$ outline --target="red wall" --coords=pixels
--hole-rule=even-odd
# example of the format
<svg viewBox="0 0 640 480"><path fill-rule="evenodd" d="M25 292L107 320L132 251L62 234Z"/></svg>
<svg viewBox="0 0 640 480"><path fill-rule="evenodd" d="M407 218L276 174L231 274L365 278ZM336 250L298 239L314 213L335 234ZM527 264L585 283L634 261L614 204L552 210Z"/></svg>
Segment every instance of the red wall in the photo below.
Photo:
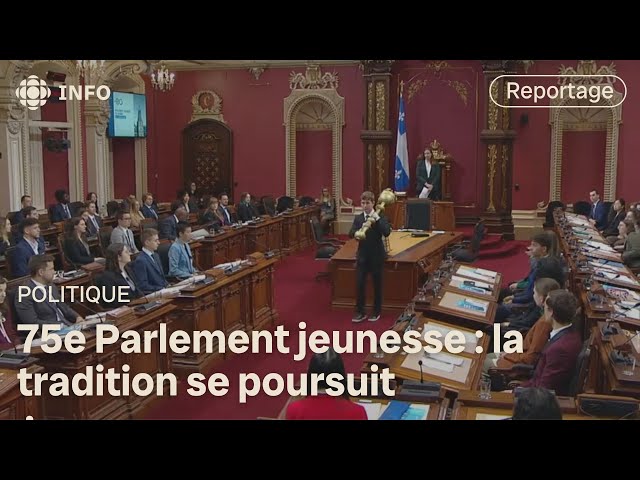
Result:
<svg viewBox="0 0 640 480"><path fill-rule="evenodd" d="M604 178L603 174L605 166L606 131L589 131L587 132L566 132L563 136L562 182L561 191L562 198L571 203L588 199L590 190L595 189L602 195L604 184ZM575 181L576 176L580 181Z"/></svg>
<svg viewBox="0 0 640 480"><path fill-rule="evenodd" d="M136 193L135 160L135 139L131 138L110 138L113 155L114 187L114 194L115 198L124 199L131 195Z"/></svg>
<svg viewBox="0 0 640 480"><path fill-rule="evenodd" d="M47 136L58 139L63 138L63 132L47 132L43 130L42 134L43 146L43 169L45 196L45 208L56 202L54 194L56 190L61 189L69 190L68 151L56 152L48 150L45 145ZM49 121L66 122L66 102L62 101L60 102L47 102L41 109L41 121ZM72 202L77 199L71 199Z"/></svg>
<svg viewBox="0 0 640 480"><path fill-rule="evenodd" d="M404 92L411 187L408 195L415 195L415 173L418 155L436 138L445 150L453 156L454 164L450 184L455 205L468 207L456 212L457 216L481 213L484 190L484 153L479 142L479 132L483 124L483 75L480 61L448 61L449 67L438 75L424 68L428 61L401 61L396 63L393 70L391 94L391 123L394 134L391 154L395 159L395 151L400 81L404 82ZM467 94L462 97L454 85L464 85ZM410 89L422 84L415 94L410 97ZM393 166L389 170L393 174Z"/></svg>
<svg viewBox="0 0 640 480"><path fill-rule="evenodd" d="M331 190L332 174L332 131L300 131L296 133L297 146L296 167L297 173L296 186L298 196L310 196L313 198L318 198L322 188L326 186Z"/></svg>
<svg viewBox="0 0 640 480"><path fill-rule="evenodd" d="M280 195L286 193L285 154L284 99L290 94L289 77L292 71L304 73L304 68L268 68L257 81L245 68L236 70L178 71L173 89L167 92L160 92L147 85L148 125L148 175L149 189L157 195L161 201L171 201L183 183L181 172L181 131L191 120L191 98L198 90L211 89L221 96L223 103L223 116L233 133L233 151L236 201L241 191L248 191L257 197L267 194ZM363 183L364 148L360 138L364 104L364 84L361 71L358 66L323 67L322 72L337 72L339 79L338 93L345 98L345 125L343 131L343 193L345 197L356 198L360 195Z"/></svg>
<svg viewBox="0 0 640 480"><path fill-rule="evenodd" d="M549 123L549 110L542 108L537 109L525 107L514 109L514 117L517 135L514 145L514 166L513 181L520 186L520 191L513 191L513 209L535 209L538 202L548 201L549 197L551 131ZM626 84L628 91L627 96L622 105L622 121L619 131L617 183L616 196L631 201L640 199L640 194L637 188L637 179L640 173L640 163L637 159L640 148L640 137L629 126L637 125L640 120L640 94L637 87L640 83L640 60L596 60L597 67L613 63L618 75ZM571 198L562 198L566 202L574 202L580 199L588 201L588 191L603 184L603 169L598 170L599 176L595 176L583 166L570 175L562 175L562 191L570 192ZM562 61L536 61L530 69L528 74L558 74L560 65L577 67L577 60L566 60ZM588 148L580 142L569 139L570 145L563 148L563 156L568 154L570 159L585 154L583 149ZM604 149L600 140L594 147L600 152L599 165L604 165ZM520 125L519 118L522 113L528 114L529 120L528 125ZM619 91L623 91L624 87L618 81L614 87ZM596 152L589 152L588 156L595 162ZM581 196L577 198L572 197L579 192Z"/></svg>

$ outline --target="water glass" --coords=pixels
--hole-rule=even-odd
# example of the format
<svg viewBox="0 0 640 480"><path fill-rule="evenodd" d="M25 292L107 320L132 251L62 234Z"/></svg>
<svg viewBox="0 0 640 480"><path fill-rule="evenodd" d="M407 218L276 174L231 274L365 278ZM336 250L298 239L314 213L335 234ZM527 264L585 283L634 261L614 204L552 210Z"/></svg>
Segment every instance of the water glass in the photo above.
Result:
<svg viewBox="0 0 640 480"><path fill-rule="evenodd" d="M480 384L480 389L479 398L484 399L491 399L491 381L490 377L481 377Z"/></svg>
<svg viewBox="0 0 640 480"><path fill-rule="evenodd" d="M625 364L625 367L622 373L625 375L630 376L635 376L636 359L634 355L633 360L633 364L631 365Z"/></svg>

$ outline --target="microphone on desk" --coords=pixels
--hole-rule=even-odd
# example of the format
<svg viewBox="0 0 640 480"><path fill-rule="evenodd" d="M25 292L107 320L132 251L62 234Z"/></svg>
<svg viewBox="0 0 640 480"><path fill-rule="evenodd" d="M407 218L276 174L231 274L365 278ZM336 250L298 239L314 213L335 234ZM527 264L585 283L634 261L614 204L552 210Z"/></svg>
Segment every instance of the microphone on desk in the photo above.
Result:
<svg viewBox="0 0 640 480"><path fill-rule="evenodd" d="M265 249L264 256L268 259L278 255L280 252L280 250L269 249L267 245L263 242L259 242L255 237L249 237L249 238L253 243L256 247Z"/></svg>
<svg viewBox="0 0 640 480"><path fill-rule="evenodd" d="M418 364L420 368L420 383L422 384L424 383L423 378L423 368L422 370L423 361L419 359Z"/></svg>

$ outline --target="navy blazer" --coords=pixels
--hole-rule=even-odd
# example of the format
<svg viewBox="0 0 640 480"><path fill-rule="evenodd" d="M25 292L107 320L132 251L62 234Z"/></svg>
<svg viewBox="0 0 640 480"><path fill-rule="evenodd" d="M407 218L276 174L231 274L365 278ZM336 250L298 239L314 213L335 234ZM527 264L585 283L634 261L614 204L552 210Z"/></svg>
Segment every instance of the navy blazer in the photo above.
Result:
<svg viewBox="0 0 640 480"><path fill-rule="evenodd" d="M386 218L382 213L379 220L373 223L372 227L368 230L364 239L358 242L357 259L360 261L374 261L382 263L385 259L387 255L384 243L383 237L388 237L391 232L391 226ZM349 235L350 238L354 238L356 232L365 224L365 213L355 216Z"/></svg>
<svg viewBox="0 0 640 480"><path fill-rule="evenodd" d="M12 253L11 259L12 261L12 274L14 278L30 275L28 264L31 257L35 255L34 251L24 238L23 236L16 245L16 249ZM43 238L39 236L38 241L38 254L45 254L45 246Z"/></svg>
<svg viewBox="0 0 640 480"><path fill-rule="evenodd" d="M603 202L602 201L598 201L594 209L594 205L592 205L589 217L596 221L595 225L597 229L601 230L607 227L607 223L608 217L608 213Z"/></svg>
<svg viewBox="0 0 640 480"><path fill-rule="evenodd" d="M154 252L153 255L156 261L153 260L145 251L141 251L140 253L132 263L133 270L138 289L145 295L161 290L168 286L161 264L161 260L158 254Z"/></svg>
<svg viewBox="0 0 640 480"><path fill-rule="evenodd" d="M147 218L152 218L157 220L158 216L157 211L153 208L145 204L143 204L141 208L141 212L144 217Z"/></svg>
<svg viewBox="0 0 640 480"><path fill-rule="evenodd" d="M159 239L164 239L175 240L177 236L177 223L175 215L172 214L162 220L158 223Z"/></svg>
<svg viewBox="0 0 640 480"><path fill-rule="evenodd" d="M69 204L67 204L69 211L69 216L67 216L62 204L58 203L58 204L54 205L51 211L51 217L50 221L53 223L64 221L66 219L72 218L72 214L71 209Z"/></svg>
<svg viewBox="0 0 640 480"><path fill-rule="evenodd" d="M535 369L533 378L522 385L524 387L540 387L555 391L556 395L565 396L570 394L570 385L575 373L576 369L577 360L583 345L579 332L572 326L560 331L551 339L547 343L544 347Z"/></svg>
<svg viewBox="0 0 640 480"><path fill-rule="evenodd" d="M218 208L221 216L224 220L223 226L224 225L230 225L234 223L234 219L232 214L228 207L224 207L220 204Z"/></svg>

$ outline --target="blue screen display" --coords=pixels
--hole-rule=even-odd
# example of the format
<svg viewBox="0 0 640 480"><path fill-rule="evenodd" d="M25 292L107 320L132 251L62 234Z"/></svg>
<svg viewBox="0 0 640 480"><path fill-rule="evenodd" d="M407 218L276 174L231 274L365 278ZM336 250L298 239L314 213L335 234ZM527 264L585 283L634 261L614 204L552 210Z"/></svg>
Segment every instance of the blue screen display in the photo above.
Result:
<svg viewBox="0 0 640 480"><path fill-rule="evenodd" d="M108 128L108 135L112 137L146 138L147 132L146 97L142 94L137 94L121 92L112 92L110 99L110 106L111 110Z"/></svg>

